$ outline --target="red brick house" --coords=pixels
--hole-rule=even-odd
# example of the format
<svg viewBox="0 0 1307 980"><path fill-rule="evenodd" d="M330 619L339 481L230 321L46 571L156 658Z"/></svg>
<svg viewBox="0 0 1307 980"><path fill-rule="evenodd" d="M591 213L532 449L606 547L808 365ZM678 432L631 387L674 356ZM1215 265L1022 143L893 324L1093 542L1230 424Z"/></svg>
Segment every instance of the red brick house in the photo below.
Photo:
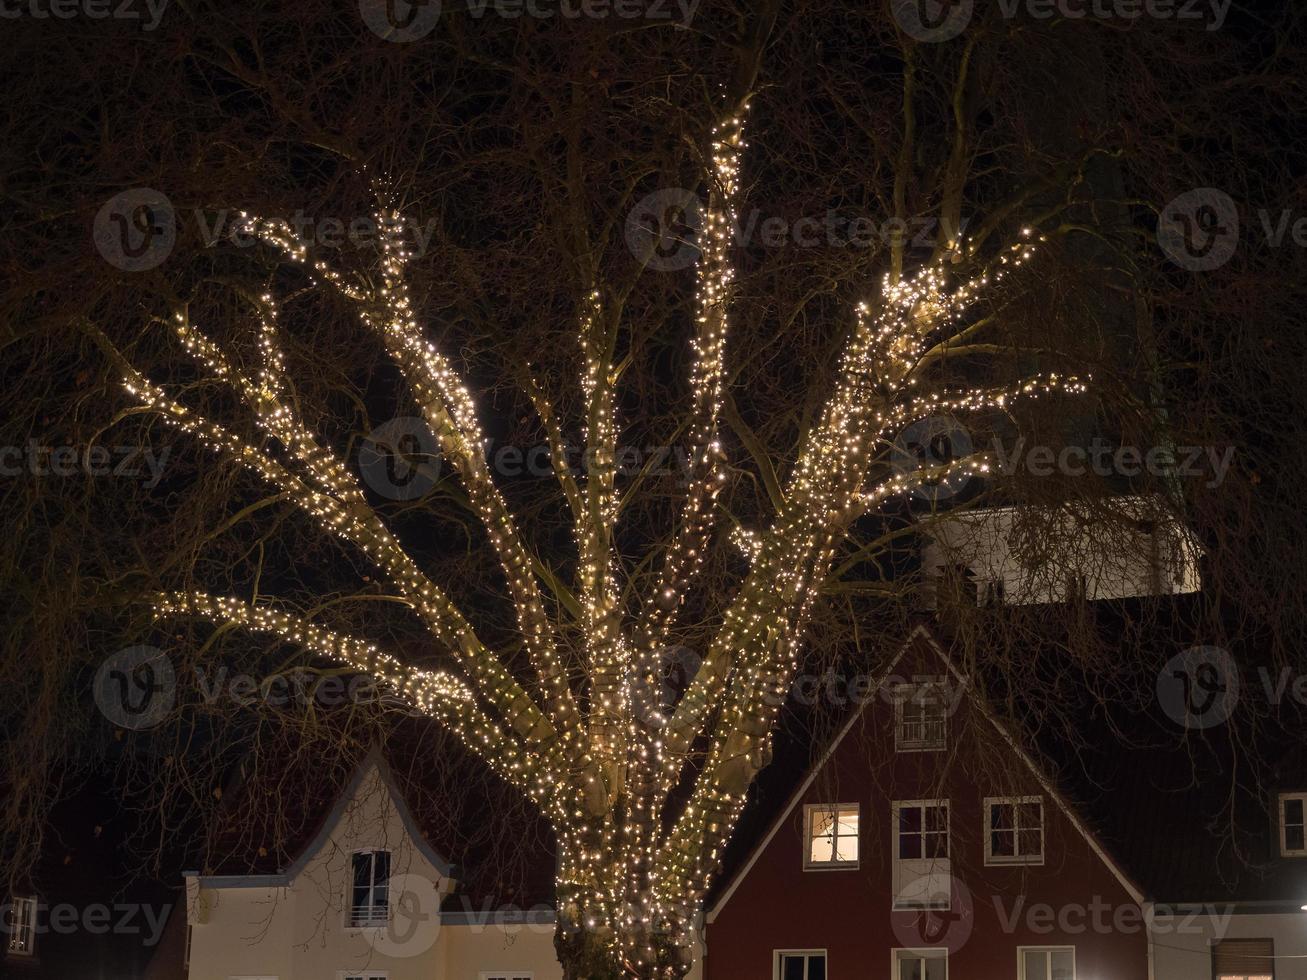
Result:
<svg viewBox="0 0 1307 980"><path fill-rule="evenodd" d="M974 980L1150 980L1149 947L1141 893L1019 742L977 695L933 632L916 628L884 674L865 686L845 688L862 703L739 869L726 880L706 916L706 980L946 980L950 977Z"/></svg>

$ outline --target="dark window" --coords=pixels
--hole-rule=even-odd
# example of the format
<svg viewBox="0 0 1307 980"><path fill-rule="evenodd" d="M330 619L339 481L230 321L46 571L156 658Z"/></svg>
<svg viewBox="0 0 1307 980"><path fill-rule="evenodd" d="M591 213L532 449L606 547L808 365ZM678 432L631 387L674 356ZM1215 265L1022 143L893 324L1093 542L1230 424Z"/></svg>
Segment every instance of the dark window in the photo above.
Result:
<svg viewBox="0 0 1307 980"><path fill-rule="evenodd" d="M349 913L349 924L354 927L387 922L388 915L388 886L390 875L390 852L378 850L354 853L353 858L353 880Z"/></svg>

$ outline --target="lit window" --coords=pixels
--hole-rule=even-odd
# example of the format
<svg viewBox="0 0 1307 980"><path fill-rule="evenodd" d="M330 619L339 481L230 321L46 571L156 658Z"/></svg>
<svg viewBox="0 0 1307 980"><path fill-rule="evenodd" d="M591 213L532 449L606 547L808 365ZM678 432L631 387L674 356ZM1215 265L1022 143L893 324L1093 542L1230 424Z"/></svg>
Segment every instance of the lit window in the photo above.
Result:
<svg viewBox="0 0 1307 980"><path fill-rule="evenodd" d="M1243 938L1217 941L1212 945L1212 975L1219 980L1274 980L1274 949L1273 940L1269 938Z"/></svg>
<svg viewBox="0 0 1307 980"><path fill-rule="evenodd" d="M912 685L902 685L895 691L895 751L920 751L942 749L946 747L948 703L943 686L932 682Z"/></svg>
<svg viewBox="0 0 1307 980"><path fill-rule="evenodd" d="M352 857L352 885L348 919L349 925L355 927L382 924L387 921L389 912L388 889L390 874L390 852L383 850L356 852Z"/></svg>
<svg viewBox="0 0 1307 980"><path fill-rule="evenodd" d="M947 951L943 949L901 949L894 951L894 980L947 980Z"/></svg>
<svg viewBox="0 0 1307 980"><path fill-rule="evenodd" d="M29 956L34 954L37 904L36 897L14 897L9 904L5 917L5 925L8 935L7 950L10 955Z"/></svg>
<svg viewBox="0 0 1307 980"><path fill-rule="evenodd" d="M859 856L859 804L817 804L805 806L805 868L857 868Z"/></svg>
<svg viewBox="0 0 1307 980"><path fill-rule="evenodd" d="M984 799L985 825L985 859L987 864L1042 864L1044 855L1044 835L1042 797L990 798Z"/></svg>
<svg viewBox="0 0 1307 980"><path fill-rule="evenodd" d="M775 980L826 980L826 952L822 951L776 951L775 956Z"/></svg>
<svg viewBox="0 0 1307 980"><path fill-rule="evenodd" d="M1075 980L1075 962L1074 947L1028 947L1018 950L1019 964L1019 980Z"/></svg>
<svg viewBox="0 0 1307 980"><path fill-rule="evenodd" d="M1282 856L1307 856L1307 793L1288 793L1279 795L1280 827L1280 847Z"/></svg>

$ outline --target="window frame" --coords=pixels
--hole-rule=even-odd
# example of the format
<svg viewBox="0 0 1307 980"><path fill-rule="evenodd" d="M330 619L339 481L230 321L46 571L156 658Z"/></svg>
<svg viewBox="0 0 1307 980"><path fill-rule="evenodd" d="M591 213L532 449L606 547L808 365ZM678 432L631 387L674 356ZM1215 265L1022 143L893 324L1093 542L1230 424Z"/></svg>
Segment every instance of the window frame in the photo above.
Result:
<svg viewBox="0 0 1307 980"><path fill-rule="evenodd" d="M941 691L945 688L944 678L932 679L922 679L897 684L893 689L894 717L894 744L896 753L930 752L947 751L949 736L949 715L946 698L934 702L942 708L942 716L940 720L941 734L937 740L918 739L912 740L902 738L904 723L904 706L922 689L932 688ZM929 721L925 717L923 712L922 726L924 730ZM923 707L927 702L923 701Z"/></svg>
<svg viewBox="0 0 1307 980"><path fill-rule="evenodd" d="M392 877L390 863L394 853L388 848L382 847L356 849L350 852L348 880L346 885L347 893L344 908L345 928L350 930L371 929L385 927L390 921L391 907L389 889L389 882ZM379 918L374 915L363 919L355 919L354 891L356 887L354 875L355 859L360 855L366 854L372 856L371 872L369 887L370 904L366 907L373 912L378 907L371 903L378 885L376 875L376 855L382 853L387 855L386 901L384 917Z"/></svg>
<svg viewBox="0 0 1307 980"><path fill-rule="evenodd" d="M1277 811L1277 825L1280 856L1288 858L1307 857L1307 792L1283 792L1278 794ZM1304 846L1300 849L1288 849L1287 842L1285 812L1286 808L1285 803L1291 800L1296 800L1302 804L1303 818L1303 836Z"/></svg>
<svg viewBox="0 0 1307 980"><path fill-rule="evenodd" d="M895 947L890 950L890 980L900 980L899 967L902 961L899 953L917 954L912 958L921 960L936 959L944 961L944 980L948 980L949 967L948 962L948 948L944 946L937 946L933 947Z"/></svg>
<svg viewBox="0 0 1307 980"><path fill-rule="evenodd" d="M830 871L857 870L860 866L861 836L860 803L855 802L849 803L828 803L808 804L804 806L803 849L803 871ZM834 812L836 817L833 853L838 853L840 836L838 832L839 815L850 808L853 812L857 821L857 831L853 838L857 855L851 860L814 861L811 857L811 847L813 839L814 816L820 812Z"/></svg>
<svg viewBox="0 0 1307 980"><path fill-rule="evenodd" d="M894 896L891 903L891 911L947 911L951 909L952 888L942 904L901 903L900 865L908 865L910 871L913 866L929 865L938 866L941 870L925 872L929 874L942 873L952 879L951 802L946 799L902 800L891 801L891 865ZM922 845L920 858L901 857L902 830L901 825L902 811L908 808L921 808L920 833ZM927 856L925 842L927 832L925 810L932 807L943 809L946 815L944 833L945 855Z"/></svg>
<svg viewBox="0 0 1307 980"><path fill-rule="evenodd" d="M988 866L1041 866L1045 863L1047 826L1045 818L1046 812L1043 797L1039 795L1029 796L999 796L983 798L984 864ZM1011 805L1013 809L1013 819L1014 849L1019 848L1021 830L1016 819L1018 804L1038 804L1040 813L1039 828L1040 849L1038 855L1034 857L1016 854L1010 856L993 854L992 822L991 805Z"/></svg>
<svg viewBox="0 0 1307 980"><path fill-rule="evenodd" d="M1078 968L1076 960L1076 947L1072 945L1055 945L1051 946L1035 945L1018 945L1017 954L1018 980L1026 980L1025 953L1040 952L1044 953L1049 957L1046 961L1048 967L1047 974L1048 980L1052 980L1051 973L1051 953L1070 951L1072 959L1072 980L1076 980L1078 973Z"/></svg>
<svg viewBox="0 0 1307 980"><path fill-rule="evenodd" d="M1220 978L1238 978L1238 980L1263 980L1267 978L1275 980L1275 941L1273 936L1233 937L1228 936L1223 939L1214 939L1210 941L1209 950L1209 958L1210 972L1213 980L1220 980ZM1269 968L1263 972L1238 974L1226 973L1219 973L1217 969L1218 948L1225 942L1238 943L1266 943L1270 950L1269 954L1270 960Z"/></svg>
<svg viewBox="0 0 1307 980"><path fill-rule="evenodd" d="M509 970L490 970L479 972L479 980L534 980L534 973L531 971Z"/></svg>
<svg viewBox="0 0 1307 980"><path fill-rule="evenodd" d="M36 921L39 902L39 897L35 895L14 895L9 898L10 914L15 917L7 927L6 956L27 958L35 956L36 934ZM16 948L15 944L22 936L26 936L25 948ZM28 910L26 917L19 917L18 910L20 906Z"/></svg>
<svg viewBox="0 0 1307 980"><path fill-rule="evenodd" d="M782 961L784 956L821 957L828 968L829 964L828 951L824 948L819 949L813 948L800 948L794 949L782 948L773 950L773 980L782 980ZM808 966L805 959L804 973L807 978ZM829 972L827 968L827 980L830 980Z"/></svg>
<svg viewBox="0 0 1307 980"><path fill-rule="evenodd" d="M382 970L373 970L366 969L362 970L340 970L337 975L337 980L389 980L389 975L388 971Z"/></svg>

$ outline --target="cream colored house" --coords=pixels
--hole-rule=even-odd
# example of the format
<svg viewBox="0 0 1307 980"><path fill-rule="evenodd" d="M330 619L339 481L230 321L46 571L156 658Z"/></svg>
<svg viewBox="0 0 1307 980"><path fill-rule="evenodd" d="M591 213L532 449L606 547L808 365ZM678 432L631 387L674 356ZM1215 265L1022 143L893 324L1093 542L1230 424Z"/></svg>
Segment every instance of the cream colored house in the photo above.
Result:
<svg viewBox="0 0 1307 980"><path fill-rule="evenodd" d="M460 898L456 868L428 844L381 754L374 751L361 763L347 789L295 863L275 874L209 876L187 873L185 976L192 980L542 980L562 978L553 947L554 913L546 903L527 909Z"/></svg>

